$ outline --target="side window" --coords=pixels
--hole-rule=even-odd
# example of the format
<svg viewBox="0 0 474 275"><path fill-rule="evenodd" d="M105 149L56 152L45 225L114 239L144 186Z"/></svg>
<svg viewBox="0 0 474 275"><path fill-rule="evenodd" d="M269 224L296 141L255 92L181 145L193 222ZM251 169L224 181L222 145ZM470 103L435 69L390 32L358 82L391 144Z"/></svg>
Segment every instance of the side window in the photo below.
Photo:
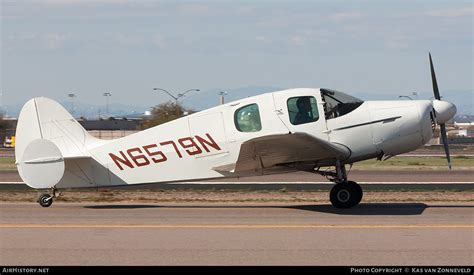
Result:
<svg viewBox="0 0 474 275"><path fill-rule="evenodd" d="M300 97L293 97L288 99L287 104L290 122L295 125L303 124L318 121L319 117L316 100L313 96L302 96Z"/></svg>
<svg viewBox="0 0 474 275"><path fill-rule="evenodd" d="M261 130L262 128L258 105L256 104L251 104L238 109L234 114L234 122L236 127L238 131L243 132L256 132Z"/></svg>

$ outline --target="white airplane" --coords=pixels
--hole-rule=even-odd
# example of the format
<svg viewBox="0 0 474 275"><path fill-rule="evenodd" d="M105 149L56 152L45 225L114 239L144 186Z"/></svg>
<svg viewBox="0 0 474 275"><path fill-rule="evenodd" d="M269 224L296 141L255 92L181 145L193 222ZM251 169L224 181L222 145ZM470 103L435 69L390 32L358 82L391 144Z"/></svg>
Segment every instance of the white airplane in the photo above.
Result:
<svg viewBox="0 0 474 275"><path fill-rule="evenodd" d="M103 187L150 183L166 183L226 177L238 177L295 171L306 171L326 176L335 184L330 193L330 201L336 208L349 208L359 204L363 195L362 189L356 182L348 180L345 165L373 158L382 159L411 151L427 143L432 137L436 124L440 125L442 138L449 166L451 168L445 125L456 113L456 106L441 99L430 54L430 65L435 100L373 101L364 101L335 90L302 88L279 91L242 99L203 111L115 140L102 140L92 137L61 105L50 99L41 97L31 99L24 105L20 114L16 131L17 138L15 152L16 164L21 177L28 186L38 189L51 189L49 193L42 194L37 201L42 207L49 207L58 194L57 190L66 188ZM320 170L324 167L336 167L332 170Z"/></svg>

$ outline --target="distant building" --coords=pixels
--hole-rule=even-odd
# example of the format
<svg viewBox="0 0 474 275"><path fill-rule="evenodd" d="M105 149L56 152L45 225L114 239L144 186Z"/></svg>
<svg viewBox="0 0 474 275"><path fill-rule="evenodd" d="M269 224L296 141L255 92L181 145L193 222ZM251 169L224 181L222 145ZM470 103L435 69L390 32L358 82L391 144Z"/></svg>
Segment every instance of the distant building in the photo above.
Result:
<svg viewBox="0 0 474 275"><path fill-rule="evenodd" d="M138 119L115 119L111 118L106 120L88 120L82 119L77 121L88 131L95 130L126 130L131 131L140 130L140 125L141 127L142 120Z"/></svg>
<svg viewBox="0 0 474 275"><path fill-rule="evenodd" d="M104 139L114 139L123 137L140 131L142 122L144 122L140 119L122 119L110 118L105 120L88 120L82 119L77 121L88 131L88 133L97 138Z"/></svg>
<svg viewBox="0 0 474 275"><path fill-rule="evenodd" d="M78 122L93 136L102 139L114 139L123 137L137 132L141 130L142 119L119 119L112 118L104 120L94 120L78 119ZM13 147L14 145L16 125L17 125L17 119L10 119L10 128L6 129L0 130L0 147Z"/></svg>
<svg viewBox="0 0 474 275"><path fill-rule="evenodd" d="M458 127L474 127L474 122L454 122L454 125Z"/></svg>

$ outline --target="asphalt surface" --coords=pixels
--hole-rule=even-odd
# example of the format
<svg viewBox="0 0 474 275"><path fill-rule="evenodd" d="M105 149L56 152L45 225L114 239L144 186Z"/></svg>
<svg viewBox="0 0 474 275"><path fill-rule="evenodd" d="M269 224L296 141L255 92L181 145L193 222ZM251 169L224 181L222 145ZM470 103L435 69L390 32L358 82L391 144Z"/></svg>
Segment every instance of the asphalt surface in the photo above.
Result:
<svg viewBox="0 0 474 275"><path fill-rule="evenodd" d="M289 205L267 204L250 205L182 204L120 204L86 203L76 204L59 202L47 209L32 203L16 204L0 203L0 265L358 265L474 265L474 204L428 204L412 203L362 204L354 209L338 210L328 205Z"/></svg>

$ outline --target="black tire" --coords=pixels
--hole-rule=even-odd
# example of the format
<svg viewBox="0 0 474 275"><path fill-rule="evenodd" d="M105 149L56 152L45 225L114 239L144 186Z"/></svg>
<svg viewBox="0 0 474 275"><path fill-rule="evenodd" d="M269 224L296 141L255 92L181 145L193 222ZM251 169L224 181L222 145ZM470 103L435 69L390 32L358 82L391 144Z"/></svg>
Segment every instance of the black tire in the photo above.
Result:
<svg viewBox="0 0 474 275"><path fill-rule="evenodd" d="M361 201L363 197L363 191L360 185L353 181L348 181L348 184L352 185L355 189L357 192L357 198L356 202L354 206L359 204Z"/></svg>
<svg viewBox="0 0 474 275"><path fill-rule="evenodd" d="M39 204L43 207L50 207L53 202L53 197L49 194L42 194L38 200Z"/></svg>
<svg viewBox="0 0 474 275"><path fill-rule="evenodd" d="M337 208L345 209L350 208L358 204L359 200L360 202L362 192L359 192L358 187L357 189L357 184L351 184L346 182L344 183L339 183L334 186L331 190L330 195L330 200L333 206Z"/></svg>

